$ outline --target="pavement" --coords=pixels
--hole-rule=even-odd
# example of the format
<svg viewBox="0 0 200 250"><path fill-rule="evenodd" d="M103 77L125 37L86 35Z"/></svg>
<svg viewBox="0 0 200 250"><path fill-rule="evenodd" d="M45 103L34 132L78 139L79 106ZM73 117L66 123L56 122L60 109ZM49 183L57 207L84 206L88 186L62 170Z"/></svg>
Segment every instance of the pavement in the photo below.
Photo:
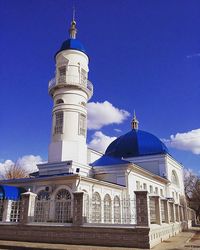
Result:
<svg viewBox="0 0 200 250"><path fill-rule="evenodd" d="M112 247L89 246L75 245L58 244L38 243L11 241L0 240L0 250L4 250L8 249L13 250L53 250L53 249L60 250L138 250L140 249L134 248ZM198 228L193 228L186 232L182 232L174 237L172 237L165 241L164 241L151 249L154 250L200 250L200 227Z"/></svg>

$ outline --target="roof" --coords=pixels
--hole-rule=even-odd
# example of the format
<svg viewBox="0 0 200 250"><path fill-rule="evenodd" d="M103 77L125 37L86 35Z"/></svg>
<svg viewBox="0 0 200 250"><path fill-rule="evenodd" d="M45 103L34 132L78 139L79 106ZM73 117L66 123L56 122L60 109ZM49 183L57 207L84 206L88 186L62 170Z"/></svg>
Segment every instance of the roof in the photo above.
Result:
<svg viewBox="0 0 200 250"><path fill-rule="evenodd" d="M20 198L21 193L25 192L25 189L13 186L1 185L0 186L0 199L6 199L15 200L19 200Z"/></svg>
<svg viewBox="0 0 200 250"><path fill-rule="evenodd" d="M141 130L133 129L131 131L119 137L110 144L107 149L105 153L106 156L109 156L119 158L125 158L143 156L148 155L163 154L167 154L168 150L164 143L162 141L152 134Z"/></svg>
<svg viewBox="0 0 200 250"><path fill-rule="evenodd" d="M64 50L76 50L80 51L84 53L86 53L85 49L83 45L78 39L74 38L70 38L66 40L62 43L62 45L60 49L56 54L56 55L60 52Z"/></svg>
<svg viewBox="0 0 200 250"><path fill-rule="evenodd" d="M104 155L103 156L99 158L99 159L92 163L90 165L94 167L96 166L100 166L113 165L126 164L130 162L128 161L126 161L121 159L108 156Z"/></svg>

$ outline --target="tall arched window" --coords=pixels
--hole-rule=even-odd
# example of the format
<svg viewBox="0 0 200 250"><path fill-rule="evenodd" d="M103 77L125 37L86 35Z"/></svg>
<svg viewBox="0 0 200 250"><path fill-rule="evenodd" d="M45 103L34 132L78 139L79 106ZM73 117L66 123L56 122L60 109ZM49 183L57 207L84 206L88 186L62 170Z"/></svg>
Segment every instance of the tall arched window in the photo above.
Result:
<svg viewBox="0 0 200 250"><path fill-rule="evenodd" d="M111 204L111 200L110 195L106 194L104 198L104 223L111 223L112 219L112 209L111 211L112 207Z"/></svg>
<svg viewBox="0 0 200 250"><path fill-rule="evenodd" d="M55 134L59 134L63 133L63 128L64 112L62 111L57 111L55 114L55 123L54 132Z"/></svg>
<svg viewBox="0 0 200 250"><path fill-rule="evenodd" d="M44 190L41 190L37 195L35 203L35 208L34 221L37 222L47 222L49 220L50 202L50 197L48 192Z"/></svg>
<svg viewBox="0 0 200 250"><path fill-rule="evenodd" d="M99 194L100 193L95 192L92 197L92 222L95 223L100 223L101 221L101 198Z"/></svg>
<svg viewBox="0 0 200 250"><path fill-rule="evenodd" d="M87 122L86 115L81 113L79 115L79 134L85 136L86 136L86 135L87 123L86 125Z"/></svg>
<svg viewBox="0 0 200 250"><path fill-rule="evenodd" d="M120 200L118 196L115 196L114 199L114 223L121 223L121 211L120 204Z"/></svg>
<svg viewBox="0 0 200 250"><path fill-rule="evenodd" d="M57 193L56 195L55 208L55 220L56 222L65 223L71 223L72 221L72 199L71 195L68 190L64 189L60 189Z"/></svg>
<svg viewBox="0 0 200 250"><path fill-rule="evenodd" d="M177 174L175 170L172 170L171 181L172 183L178 186L179 184L179 182Z"/></svg>

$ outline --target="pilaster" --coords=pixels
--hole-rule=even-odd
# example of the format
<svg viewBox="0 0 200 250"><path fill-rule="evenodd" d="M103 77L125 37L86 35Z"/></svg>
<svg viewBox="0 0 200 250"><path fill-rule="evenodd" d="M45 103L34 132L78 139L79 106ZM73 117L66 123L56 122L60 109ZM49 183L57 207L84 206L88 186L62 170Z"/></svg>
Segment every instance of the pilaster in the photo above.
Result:
<svg viewBox="0 0 200 250"><path fill-rule="evenodd" d="M20 222L21 224L25 224L31 222L33 222L34 218L35 200L37 194L31 192L28 192L21 194L21 205Z"/></svg>
<svg viewBox="0 0 200 250"><path fill-rule="evenodd" d="M162 219L161 215L162 217L161 212L161 200L159 196L154 196L155 202L156 212L155 210L156 216L156 224L157 224L161 225L162 223Z"/></svg>
<svg viewBox="0 0 200 250"><path fill-rule="evenodd" d="M137 225L140 226L148 226L149 228L150 224L149 207L148 200L148 192L146 191L135 191L136 198L136 202L137 220Z"/></svg>
<svg viewBox="0 0 200 250"><path fill-rule="evenodd" d="M73 223L74 226L82 225L84 223L83 208L83 198L84 192L75 192L74 194L73 192L74 198L74 202Z"/></svg>
<svg viewBox="0 0 200 250"><path fill-rule="evenodd" d="M10 217L12 204L12 200L4 200L3 207L3 213L2 222L10 222Z"/></svg>

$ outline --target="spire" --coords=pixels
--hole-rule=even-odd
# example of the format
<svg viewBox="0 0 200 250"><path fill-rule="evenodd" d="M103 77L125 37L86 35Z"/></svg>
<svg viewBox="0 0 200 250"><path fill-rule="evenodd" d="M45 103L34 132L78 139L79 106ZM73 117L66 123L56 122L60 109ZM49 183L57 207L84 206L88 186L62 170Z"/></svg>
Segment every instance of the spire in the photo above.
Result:
<svg viewBox="0 0 200 250"><path fill-rule="evenodd" d="M71 25L69 30L69 34L71 39L76 39L77 29L76 28L75 13L75 6L73 6L72 20Z"/></svg>
<svg viewBox="0 0 200 250"><path fill-rule="evenodd" d="M134 111L134 115L131 123L132 127L132 129L138 130L138 127L139 121L137 120L135 110Z"/></svg>

